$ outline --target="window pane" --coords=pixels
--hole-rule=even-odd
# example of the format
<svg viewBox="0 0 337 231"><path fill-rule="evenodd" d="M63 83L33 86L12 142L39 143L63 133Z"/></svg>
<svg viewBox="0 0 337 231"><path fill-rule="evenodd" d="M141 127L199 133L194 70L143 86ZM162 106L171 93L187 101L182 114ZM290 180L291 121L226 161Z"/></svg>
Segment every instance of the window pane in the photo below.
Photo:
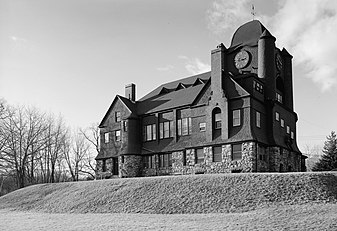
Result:
<svg viewBox="0 0 337 231"><path fill-rule="evenodd" d="M122 131L119 130L115 131L115 137L116 141L120 141L121 139L121 132Z"/></svg>
<svg viewBox="0 0 337 231"><path fill-rule="evenodd" d="M240 160L242 157L242 145L240 144L233 144L232 147L232 160Z"/></svg>
<svg viewBox="0 0 337 231"><path fill-rule="evenodd" d="M172 154L170 153L166 156L168 156L168 166L171 167L172 165Z"/></svg>
<svg viewBox="0 0 337 231"><path fill-rule="evenodd" d="M170 122L164 122L164 138L168 138L170 136L169 123Z"/></svg>
<svg viewBox="0 0 337 231"><path fill-rule="evenodd" d="M203 149L196 149L196 163L203 163L204 161L204 154Z"/></svg>
<svg viewBox="0 0 337 231"><path fill-rule="evenodd" d="M104 139L105 143L109 143L109 133L105 133L104 135Z"/></svg>
<svg viewBox="0 0 337 231"><path fill-rule="evenodd" d="M115 122L120 122L121 120L121 116L120 112L115 112Z"/></svg>
<svg viewBox="0 0 337 231"><path fill-rule="evenodd" d="M160 139L163 139L164 137L164 124L162 123L159 124L160 132Z"/></svg>
<svg viewBox="0 0 337 231"><path fill-rule="evenodd" d="M261 127L260 122L260 116L261 118L260 113L261 112L256 112L256 125L259 129Z"/></svg>
<svg viewBox="0 0 337 231"><path fill-rule="evenodd" d="M206 131L206 124L204 121L203 123L199 123L199 131L201 132Z"/></svg>
<svg viewBox="0 0 337 231"><path fill-rule="evenodd" d="M170 137L173 137L174 135L174 127L173 122L175 121L170 121Z"/></svg>
<svg viewBox="0 0 337 231"><path fill-rule="evenodd" d="M290 134L290 128L291 127L287 126L287 134Z"/></svg>
<svg viewBox="0 0 337 231"><path fill-rule="evenodd" d="M276 121L279 121L279 113L277 112L275 112L275 117Z"/></svg>
<svg viewBox="0 0 337 231"><path fill-rule="evenodd" d="M294 139L294 132L291 132L291 139Z"/></svg>
<svg viewBox="0 0 337 231"><path fill-rule="evenodd" d="M281 119L281 127L284 127L284 121L285 120Z"/></svg>
<svg viewBox="0 0 337 231"><path fill-rule="evenodd" d="M192 134L192 119L190 116L188 119L188 134Z"/></svg>
<svg viewBox="0 0 337 231"><path fill-rule="evenodd" d="M156 124L152 124L152 140L156 140Z"/></svg>
<svg viewBox="0 0 337 231"><path fill-rule="evenodd" d="M168 165L168 155L166 154L163 155L164 159L164 163L163 167L167 167Z"/></svg>
<svg viewBox="0 0 337 231"><path fill-rule="evenodd" d="M234 110L233 113L233 126L240 126L241 119L240 118L240 110Z"/></svg>
<svg viewBox="0 0 337 231"><path fill-rule="evenodd" d="M216 146L218 147L213 147L213 162L221 162L222 160L222 147L220 146Z"/></svg>
<svg viewBox="0 0 337 231"><path fill-rule="evenodd" d="M182 120L180 119L178 119L177 122L178 136L181 136L182 134Z"/></svg>
<svg viewBox="0 0 337 231"><path fill-rule="evenodd" d="M186 118L182 119L182 135L188 135L188 120L189 119Z"/></svg>
<svg viewBox="0 0 337 231"><path fill-rule="evenodd" d="M147 125L146 127L147 135L146 133L147 141L153 140L152 139L152 126L151 125Z"/></svg>
<svg viewBox="0 0 337 231"><path fill-rule="evenodd" d="M221 113L217 113L216 115L215 113L215 119L214 117L215 121L214 128L216 129L220 129L221 127Z"/></svg>

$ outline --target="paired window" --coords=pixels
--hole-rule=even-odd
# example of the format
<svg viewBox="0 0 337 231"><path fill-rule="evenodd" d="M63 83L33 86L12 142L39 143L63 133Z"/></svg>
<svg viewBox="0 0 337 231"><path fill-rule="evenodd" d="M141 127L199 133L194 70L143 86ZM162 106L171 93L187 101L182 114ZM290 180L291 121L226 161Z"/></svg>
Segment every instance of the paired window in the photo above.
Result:
<svg viewBox="0 0 337 231"><path fill-rule="evenodd" d="M144 141L147 141L156 140L156 124L151 124L149 125L145 125L144 128Z"/></svg>
<svg viewBox="0 0 337 231"><path fill-rule="evenodd" d="M233 161L237 160L241 160L242 156L242 144L233 144L232 147L232 159Z"/></svg>
<svg viewBox="0 0 337 231"><path fill-rule="evenodd" d="M188 135L192 133L192 121L191 117L187 117L189 118L185 118L179 119L177 121L177 126L178 136L183 136Z"/></svg>
<svg viewBox="0 0 337 231"><path fill-rule="evenodd" d="M215 146L217 147L213 147L213 162L222 162L222 146Z"/></svg>
<svg viewBox="0 0 337 231"><path fill-rule="evenodd" d="M267 161L266 148L262 146L258 145L258 149L259 159L263 161Z"/></svg>
<svg viewBox="0 0 337 231"><path fill-rule="evenodd" d="M173 121L167 121L159 123L160 136L159 138L161 139L173 137L174 132Z"/></svg>
<svg viewBox="0 0 337 231"><path fill-rule="evenodd" d="M159 157L159 166L160 168L167 167L171 167L172 165L172 154L170 153L168 154L160 154Z"/></svg>
<svg viewBox="0 0 337 231"><path fill-rule="evenodd" d="M261 128L261 113L260 112L256 112L256 126L259 128Z"/></svg>
<svg viewBox="0 0 337 231"><path fill-rule="evenodd" d="M240 126L241 122L241 120L240 109L236 110L233 110L233 124L234 128L236 126Z"/></svg>
<svg viewBox="0 0 337 231"><path fill-rule="evenodd" d="M116 130L115 133L115 141L121 141L121 131L120 130Z"/></svg>
<svg viewBox="0 0 337 231"><path fill-rule="evenodd" d="M144 156L144 167L147 168L152 168L154 167L153 162L154 156L150 155L151 156Z"/></svg>
<svg viewBox="0 0 337 231"><path fill-rule="evenodd" d="M201 163L205 162L204 161L204 153L203 148L199 149L196 149L195 152L196 152L195 161L196 164Z"/></svg>
<svg viewBox="0 0 337 231"><path fill-rule="evenodd" d="M199 124L199 131L201 132L205 132L206 130L206 123L204 122L200 123Z"/></svg>
<svg viewBox="0 0 337 231"><path fill-rule="evenodd" d="M105 133L104 134L104 143L109 143L109 133L107 132Z"/></svg>
<svg viewBox="0 0 337 231"><path fill-rule="evenodd" d="M118 110L116 113L115 111L115 122L120 122L121 120L121 114Z"/></svg>
<svg viewBox="0 0 337 231"><path fill-rule="evenodd" d="M276 100L281 103L283 103L283 98L281 94L277 93L276 94Z"/></svg>

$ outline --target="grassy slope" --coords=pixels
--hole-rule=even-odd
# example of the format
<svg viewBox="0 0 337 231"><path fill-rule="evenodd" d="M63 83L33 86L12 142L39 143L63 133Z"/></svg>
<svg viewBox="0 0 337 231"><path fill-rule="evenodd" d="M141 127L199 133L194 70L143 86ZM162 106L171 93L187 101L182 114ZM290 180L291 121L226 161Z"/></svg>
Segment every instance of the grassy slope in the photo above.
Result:
<svg viewBox="0 0 337 231"><path fill-rule="evenodd" d="M164 177L118 179L84 182L73 182L53 184L43 184L31 186L0 197L0 209L31 210L36 210L44 212L51 212L102 213L145 213L168 214L175 213L215 213L248 211L267 206L280 205L294 205L310 203L337 203L337 173L328 172L326 173L295 173L273 174L231 174Z"/></svg>

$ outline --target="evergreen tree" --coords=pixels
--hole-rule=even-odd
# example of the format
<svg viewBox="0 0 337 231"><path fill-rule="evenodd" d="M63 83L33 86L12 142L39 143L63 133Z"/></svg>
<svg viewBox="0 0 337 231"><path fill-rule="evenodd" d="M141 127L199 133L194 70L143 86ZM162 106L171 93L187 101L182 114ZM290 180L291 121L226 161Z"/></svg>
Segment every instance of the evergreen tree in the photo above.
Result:
<svg viewBox="0 0 337 231"><path fill-rule="evenodd" d="M328 171L332 170L337 169L337 138L336 134L333 130L330 135L327 138L327 139L324 144L323 150L322 150L324 154L322 156L318 162L314 165L313 170L314 171Z"/></svg>

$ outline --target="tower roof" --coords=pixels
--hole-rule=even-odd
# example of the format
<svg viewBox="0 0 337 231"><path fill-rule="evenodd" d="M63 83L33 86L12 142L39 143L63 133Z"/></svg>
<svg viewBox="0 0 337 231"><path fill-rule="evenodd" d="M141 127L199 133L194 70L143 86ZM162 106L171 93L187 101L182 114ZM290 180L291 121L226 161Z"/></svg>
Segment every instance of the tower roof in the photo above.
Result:
<svg viewBox="0 0 337 231"><path fill-rule="evenodd" d="M232 38L231 45L230 47L234 47L242 45L248 45L252 46L257 45L259 39L263 32L268 30L262 25L262 23L261 22L257 20L253 20L239 27L234 34Z"/></svg>

